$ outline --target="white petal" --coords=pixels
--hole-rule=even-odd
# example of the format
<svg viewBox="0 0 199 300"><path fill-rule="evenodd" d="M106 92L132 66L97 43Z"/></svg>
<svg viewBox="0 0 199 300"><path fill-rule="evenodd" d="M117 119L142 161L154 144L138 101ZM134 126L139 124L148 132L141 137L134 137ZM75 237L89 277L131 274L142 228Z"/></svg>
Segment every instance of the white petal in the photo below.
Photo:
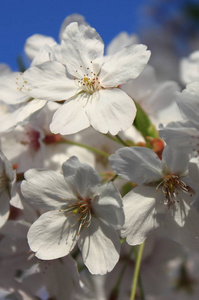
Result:
<svg viewBox="0 0 199 300"><path fill-rule="evenodd" d="M34 59L37 54L38 54L41 49L42 48L46 45L52 46L56 44L56 41L51 37L46 36L38 34L35 34L31 36L26 40L25 49L24 49L27 56L32 60Z"/></svg>
<svg viewBox="0 0 199 300"><path fill-rule="evenodd" d="M46 45L42 48L32 61L31 66L31 67L43 64L44 62L53 61L57 61L62 62L62 60L57 58L60 58L61 52L60 54L61 48L61 46L57 44L51 48L50 46Z"/></svg>
<svg viewBox="0 0 199 300"><path fill-rule="evenodd" d="M18 114L21 110L21 108L20 108L16 110L12 113L8 113L2 116L1 115L0 124L0 132L5 132L12 129L16 126L16 118Z"/></svg>
<svg viewBox="0 0 199 300"><path fill-rule="evenodd" d="M164 148L162 156L162 162L166 164L171 172L172 173L178 175L180 175L184 173L188 169L188 165L190 158L190 156L189 155L171 147L167 145Z"/></svg>
<svg viewBox="0 0 199 300"><path fill-rule="evenodd" d="M102 86L105 88L111 87L115 87L126 82L131 79L135 79L142 71L146 65L150 57L150 51L146 51L147 46L139 44L141 45L130 45L122 49L112 56L102 65L100 74L99 78Z"/></svg>
<svg viewBox="0 0 199 300"><path fill-rule="evenodd" d="M120 247L120 242L119 237L115 230L108 226L104 224L99 220L94 217L93 216L91 225L87 228L86 228L81 232L80 237L78 241L78 245L82 253L83 260L85 264L89 270L92 274L98 274L103 275L112 270L118 261L119 257Z"/></svg>
<svg viewBox="0 0 199 300"><path fill-rule="evenodd" d="M89 165L84 163L80 163L77 157L73 156L64 163L62 167L64 176L67 183L73 191L73 193L84 198L91 197L96 193L98 192L98 188L100 184L100 178L96 171L90 166Z"/></svg>
<svg viewBox="0 0 199 300"><path fill-rule="evenodd" d="M68 254L74 247L76 243L76 236L74 235L75 229L68 227L71 225L70 221L63 212L55 211L49 211L51 212L44 213L37 221L33 223L28 232L28 242L30 247L32 251L36 252L35 254L38 258L46 260L54 259L62 257Z"/></svg>
<svg viewBox="0 0 199 300"><path fill-rule="evenodd" d="M25 85L29 92L32 97L41 99L48 100L56 101L65 100L75 95L78 89L78 88L75 84L73 79L69 79L66 75L66 70L64 66L60 63L55 61L49 61L35 67L31 67L24 72L23 77L25 81L27 81L26 85Z"/></svg>
<svg viewBox="0 0 199 300"><path fill-rule="evenodd" d="M82 93L77 96L77 97L66 102L62 105L60 107L55 113L53 116L52 122L50 125L50 130L54 133L59 133L63 135L71 134L76 133L90 126L90 123L87 116L85 112L85 106L88 100L88 97L86 93Z"/></svg>
<svg viewBox="0 0 199 300"><path fill-rule="evenodd" d="M179 150L182 152L189 152L189 153L196 150L199 150L198 143L198 138L199 136L198 129L194 127L191 123L192 122L186 121L188 122L173 122L169 123L166 127L160 126L159 133L160 138L162 138L166 143Z"/></svg>
<svg viewBox="0 0 199 300"><path fill-rule="evenodd" d="M18 125L29 119L29 117L33 117L35 113L37 113L45 106L46 102L45 100L33 99L24 106L19 110L17 115L16 118L16 124Z"/></svg>
<svg viewBox="0 0 199 300"><path fill-rule="evenodd" d="M65 199L63 200L74 198L73 194L68 185L65 181L63 175L59 174L58 172L32 169L25 172L24 176L26 180L23 181L21 185L21 190L25 198L29 200L34 206L47 208L62 207L60 206L66 202L60 199Z"/></svg>
<svg viewBox="0 0 199 300"><path fill-rule="evenodd" d="M156 90L157 80L155 76L155 72L154 68L147 64L143 71L136 79L132 80L129 81L121 86L122 89L129 95L139 103L142 107L143 108L147 107L148 109L148 100L150 93L151 95L152 90ZM155 109L155 107L153 107L149 109Z"/></svg>
<svg viewBox="0 0 199 300"><path fill-rule="evenodd" d="M83 73L86 74L87 72L87 67L91 66L91 61L92 61L103 56L104 46L100 36L95 30L95 29L87 25L82 25L78 26L78 23L72 23L68 25L63 33L63 38L61 46L62 46L62 53L64 58L66 62L67 69L71 75L76 76L76 70L82 69ZM97 74L99 70L96 70Z"/></svg>
<svg viewBox="0 0 199 300"><path fill-rule="evenodd" d="M156 181L162 178L162 163L156 154L151 150L147 148L141 147L128 147L117 150L116 153L110 156L109 159L111 166L116 173L124 178L134 182L138 184L148 183Z"/></svg>
<svg viewBox="0 0 199 300"><path fill-rule="evenodd" d="M182 118L179 108L177 104L174 100L176 98L176 94L180 89L179 85L175 82L170 81L166 81L162 83L160 83L151 89L151 91L150 95L145 94L145 100L142 107L148 114L149 116L151 115L153 123L157 128L160 122L161 122L166 124L174 120L181 120Z"/></svg>
<svg viewBox="0 0 199 300"><path fill-rule="evenodd" d="M22 73L16 72L9 74L2 76L1 75L0 86L0 100L8 104L14 105L25 102L30 98L27 94L26 91L24 92L20 89L22 85L23 84L24 84L21 74Z"/></svg>
<svg viewBox="0 0 199 300"><path fill-rule="evenodd" d="M83 24L87 25L86 21L85 20L84 16L83 16L79 14L75 13L73 14L72 14L66 17L62 23L61 26L59 34L59 40L61 41L63 37L63 34L66 28L69 24L73 22L77 22L79 26L80 25Z"/></svg>
<svg viewBox="0 0 199 300"><path fill-rule="evenodd" d="M189 119L191 122L195 122L197 125L199 122L198 123L199 115L199 91L195 90L195 85L190 85L190 88L193 88L194 91L193 94L184 90L182 93L178 94L177 102L179 107L182 114L185 119ZM196 92L198 92L198 94L194 94ZM199 84L197 81L197 85Z"/></svg>
<svg viewBox="0 0 199 300"><path fill-rule="evenodd" d="M16 195L13 195L10 201L10 204L15 207L21 209L25 208L23 206L23 204L19 195L18 194L14 194Z"/></svg>
<svg viewBox="0 0 199 300"><path fill-rule="evenodd" d="M122 237L126 237L127 243L131 245L135 245L143 243L146 238L150 233L152 231L160 226L164 219L164 215L167 208L164 204L164 195L162 199L162 193L160 190L159 192L155 190L155 187L148 187L142 186L134 189L124 196L123 201L125 217L125 225L121 231Z"/></svg>
<svg viewBox="0 0 199 300"><path fill-rule="evenodd" d="M179 203L176 203L175 207L171 207L168 211L165 219L164 226L165 229L170 238L171 238L177 242L188 248L197 249L199 249L199 215L195 210L193 206L192 207L186 203L183 199L180 199Z"/></svg>
<svg viewBox="0 0 199 300"><path fill-rule="evenodd" d="M107 225L111 226L116 229L120 229L122 225L123 227L124 221L124 217L122 200L119 192L112 182L102 186L99 190L99 197L94 198L92 205L92 209L94 210L96 216L106 223Z"/></svg>
<svg viewBox="0 0 199 300"><path fill-rule="evenodd" d="M132 99L124 92L117 88L112 89L107 89L99 90L98 92L94 93L92 98L89 102L85 109L86 109L90 123L97 131L104 133L110 132L112 135L116 135L119 131L128 129L132 124L134 120L136 113L136 108L134 103Z"/></svg>
<svg viewBox="0 0 199 300"><path fill-rule="evenodd" d="M45 148L45 152L44 157L45 155L44 168L47 169L53 169L57 171L60 170L60 166L68 159L72 156L74 155L78 157L82 163L87 163L93 167L95 167L95 156L92 152L87 150L87 149L77 146L71 145L67 145L63 143L58 143L56 144L50 144L46 147ZM56 149L56 154L55 151L55 147Z"/></svg>
<svg viewBox="0 0 199 300"><path fill-rule="evenodd" d="M116 53L121 49L129 45L133 44L137 44L138 42L138 36L134 34L129 35L127 32L122 32L116 36L107 47L106 52L107 55L112 55Z"/></svg>
<svg viewBox="0 0 199 300"><path fill-rule="evenodd" d="M47 101L35 99L18 108L17 109L10 113L6 113L5 115L1 116L0 125L0 132L4 132L12 130L16 125L18 125L22 124L26 121L45 106L46 102Z"/></svg>
<svg viewBox="0 0 199 300"><path fill-rule="evenodd" d="M192 180L197 184L198 184L199 180L199 161L198 157L196 158L192 158L189 163L189 174Z"/></svg>

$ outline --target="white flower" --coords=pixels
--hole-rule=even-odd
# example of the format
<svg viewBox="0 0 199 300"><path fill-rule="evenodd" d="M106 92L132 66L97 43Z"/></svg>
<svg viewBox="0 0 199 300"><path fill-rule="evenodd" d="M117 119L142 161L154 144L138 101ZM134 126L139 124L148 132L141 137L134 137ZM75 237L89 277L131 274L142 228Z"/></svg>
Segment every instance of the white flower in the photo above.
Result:
<svg viewBox="0 0 199 300"><path fill-rule="evenodd" d="M32 225L28 233L28 240L31 250L35 252L37 257L45 260L58 258L66 255L71 252L77 243L82 253L83 259L90 272L94 274L103 274L112 270L119 258L120 246L120 241L116 229L120 229L124 222L124 218L122 206L122 201L118 191L111 182L100 187L100 179L97 173L87 164L81 164L76 157L72 157L63 164L63 175L53 171L37 170L32 169L25 173L26 181L22 181L22 194L35 206L45 209L51 210L40 216L38 220Z"/></svg>
<svg viewBox="0 0 199 300"><path fill-rule="evenodd" d="M159 135L167 144L172 146L174 148L182 152L196 154L197 156L197 151L199 151L199 142L198 144L199 136L199 132L197 127L193 125L194 124L190 121L183 121L179 122L173 122L169 123L165 128L161 123L159 130Z"/></svg>
<svg viewBox="0 0 199 300"><path fill-rule="evenodd" d="M166 142L168 144L175 148L180 150L180 151L192 153L199 150L199 142L198 144L199 136L199 80L194 82L190 83L185 87L187 88L181 92L183 93L178 93L176 100L182 115L184 121L177 122L173 122L169 123L166 127L160 126L159 134L161 138L163 138Z"/></svg>
<svg viewBox="0 0 199 300"><path fill-rule="evenodd" d="M49 101L60 101L67 100L57 111L54 115L50 128L53 133L70 134L75 133L90 126L103 133L109 132L114 135L120 131L130 127L135 117L136 109L133 100L123 91L118 86L138 76L144 68L147 63L150 56L150 51L146 51L146 46L142 45L131 45L122 49L112 56L103 57L104 45L100 37L95 30L87 25L79 25L76 23L71 23L64 31L61 47L62 57L61 61L50 61L34 67L29 68L24 74L24 79L27 83L24 87L29 89L32 97L42 99Z"/></svg>
<svg viewBox="0 0 199 300"><path fill-rule="evenodd" d="M153 229L160 227L174 240L187 247L199 248L199 216L191 204L193 191L187 182L189 155L181 153L166 146L163 152L162 162L153 151L147 148L140 147L124 148L117 151L116 154L110 156L110 162L114 170L121 176L139 185L124 197L125 224L122 230L122 236L127 238L127 242L131 245L141 244Z"/></svg>

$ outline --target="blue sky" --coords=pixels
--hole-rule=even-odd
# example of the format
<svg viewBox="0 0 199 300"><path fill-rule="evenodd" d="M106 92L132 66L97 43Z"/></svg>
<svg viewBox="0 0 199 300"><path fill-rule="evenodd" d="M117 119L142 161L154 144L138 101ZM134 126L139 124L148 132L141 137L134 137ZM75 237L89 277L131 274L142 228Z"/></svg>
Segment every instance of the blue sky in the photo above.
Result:
<svg viewBox="0 0 199 300"><path fill-rule="evenodd" d="M0 51L0 63L7 63L13 70L17 70L16 56L23 52L23 49L26 39L33 34L37 33L52 36L57 40L61 23L69 14L78 13L84 15L86 19L86 21L98 31L106 44L121 31L126 31L130 33L137 32L139 26L145 21L140 18L140 10L143 6L144 3L150 3L150 0L102 0L100 1L82 0L15 0L1 0L0 13L0 38L1 42Z"/></svg>

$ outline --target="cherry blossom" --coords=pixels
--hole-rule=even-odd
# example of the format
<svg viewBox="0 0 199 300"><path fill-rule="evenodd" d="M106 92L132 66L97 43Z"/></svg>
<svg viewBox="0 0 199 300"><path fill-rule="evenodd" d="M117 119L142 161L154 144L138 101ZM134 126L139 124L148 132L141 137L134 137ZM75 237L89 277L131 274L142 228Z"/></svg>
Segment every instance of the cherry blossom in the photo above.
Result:
<svg viewBox="0 0 199 300"><path fill-rule="evenodd" d="M176 96L176 100L182 115L183 121L173 122L169 123L165 128L162 124L160 127L159 133L160 137L164 139L166 143L181 151L196 154L199 149L199 120L199 82L195 81L188 84L184 90Z"/></svg>
<svg viewBox="0 0 199 300"><path fill-rule="evenodd" d="M96 274L103 274L112 270L119 258L120 246L120 241L116 230L121 228L124 222L121 196L115 187L112 182L101 186L98 174L88 164L81 164L76 157L72 157L63 164L63 175L53 171L38 170L34 169L30 170L25 173L25 179L27 180L22 182L22 194L36 207L41 207L49 211L41 215L37 221L33 223L28 233L28 241L31 249L38 258L46 260L59 258L65 256L71 252L77 243L82 253L83 261L91 273Z"/></svg>
<svg viewBox="0 0 199 300"><path fill-rule="evenodd" d="M103 133L109 132L114 135L120 131L129 128L133 122L136 112L135 104L131 98L123 91L118 86L137 77L142 71L148 62L151 52L146 50L146 46L142 45L130 45L123 48L114 55L103 57L104 45L101 38L95 30L89 26L75 23L68 25L63 33L63 39L61 45L61 51L62 57L61 61L51 61L29 68L23 75L24 81L28 83L24 86L29 90L32 97L42 99L48 101L60 101L67 100L60 107L54 115L50 128L53 133L70 134L77 132L90 126Z"/></svg>
<svg viewBox="0 0 199 300"><path fill-rule="evenodd" d="M162 162L153 151L147 148L139 147L124 148L120 149L114 154L110 156L110 162L113 169L121 176L131 181L135 182L138 186L124 196L125 225L122 229L122 236L126 238L127 242L131 245L141 244L152 231L157 228L163 229L169 236L172 239L187 247L199 249L199 216L195 208L192 204L192 199L194 192L192 186L195 186L188 176L189 156L185 154L166 146L163 151Z"/></svg>

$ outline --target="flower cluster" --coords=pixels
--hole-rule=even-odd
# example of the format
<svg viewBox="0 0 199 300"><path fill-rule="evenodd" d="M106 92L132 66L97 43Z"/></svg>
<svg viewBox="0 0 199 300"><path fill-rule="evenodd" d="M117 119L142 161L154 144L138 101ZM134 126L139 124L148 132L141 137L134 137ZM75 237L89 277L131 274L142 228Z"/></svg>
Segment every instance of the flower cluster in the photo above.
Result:
<svg viewBox="0 0 199 300"><path fill-rule="evenodd" d="M143 248L145 243L140 282L136 299L143 299L143 292L150 299L182 299L178 290L188 289L194 291L196 299L199 295L197 283L199 276L193 266L199 262L199 187L199 94L198 51L181 61L180 76L184 86L182 92L179 83L172 81L159 82L155 75L156 70L150 64L150 52L145 45L138 43L138 37L123 33L116 37L104 53L104 44L98 33L79 15L72 15L65 20L61 27L59 44L53 38L35 34L26 40L25 51L31 62L25 72L12 72L7 66L0 69L0 245L0 299L53 299L57 300L98 299L129 299L129 278L133 277L134 265L138 269ZM135 288L138 275L135 271L131 300L135 298ZM151 274L151 268L160 273L159 282Z"/></svg>

